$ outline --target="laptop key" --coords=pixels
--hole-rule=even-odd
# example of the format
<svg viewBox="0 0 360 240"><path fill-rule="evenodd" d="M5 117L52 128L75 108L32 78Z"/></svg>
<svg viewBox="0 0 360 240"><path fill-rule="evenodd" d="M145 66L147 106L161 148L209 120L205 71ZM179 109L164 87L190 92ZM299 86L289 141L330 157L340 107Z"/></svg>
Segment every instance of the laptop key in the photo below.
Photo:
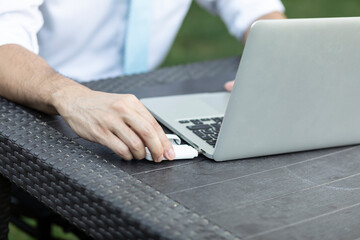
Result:
<svg viewBox="0 0 360 240"><path fill-rule="evenodd" d="M192 119L190 120L181 120L184 121L188 121L183 123L190 123L195 124L185 126L200 138L205 141L214 148L216 143L219 131L222 123L223 117L215 117L213 118Z"/></svg>
<svg viewBox="0 0 360 240"><path fill-rule="evenodd" d="M216 142L216 140L210 140L206 141L209 145L215 146Z"/></svg>
<svg viewBox="0 0 360 240"><path fill-rule="evenodd" d="M214 117L216 118L212 118L213 121L218 122L222 122L222 118L218 117Z"/></svg>
<svg viewBox="0 0 360 240"><path fill-rule="evenodd" d="M209 140L213 139L209 136L205 134L203 134L200 130L196 130L192 132L194 133L199 137L204 140Z"/></svg>
<svg viewBox="0 0 360 240"><path fill-rule="evenodd" d="M187 126L188 129L193 130L204 129L208 129L212 127L209 125L201 124L203 125L195 125Z"/></svg>
<svg viewBox="0 0 360 240"><path fill-rule="evenodd" d="M218 136L217 134L210 134L209 137L215 140L219 137Z"/></svg>
<svg viewBox="0 0 360 240"><path fill-rule="evenodd" d="M201 121L197 119L193 119L195 120L191 120L189 121L196 125L200 125L203 124L202 121Z"/></svg>
<svg viewBox="0 0 360 240"><path fill-rule="evenodd" d="M214 133L214 129L213 128L210 128L206 129L201 129L200 131L205 134L209 134Z"/></svg>
<svg viewBox="0 0 360 240"><path fill-rule="evenodd" d="M179 123L183 124L188 123L190 122L187 120L180 120Z"/></svg>

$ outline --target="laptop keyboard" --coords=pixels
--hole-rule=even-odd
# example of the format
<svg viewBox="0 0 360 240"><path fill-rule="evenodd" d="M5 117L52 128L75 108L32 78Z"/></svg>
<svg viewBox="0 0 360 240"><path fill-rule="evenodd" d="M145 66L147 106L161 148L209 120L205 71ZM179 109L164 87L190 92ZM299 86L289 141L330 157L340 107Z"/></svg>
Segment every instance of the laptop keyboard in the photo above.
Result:
<svg viewBox="0 0 360 240"><path fill-rule="evenodd" d="M223 117L213 117L211 118L191 119L183 120L179 120L179 123L185 125L187 129L191 130L192 132L205 141L214 148L217 140L220 129L223 119Z"/></svg>

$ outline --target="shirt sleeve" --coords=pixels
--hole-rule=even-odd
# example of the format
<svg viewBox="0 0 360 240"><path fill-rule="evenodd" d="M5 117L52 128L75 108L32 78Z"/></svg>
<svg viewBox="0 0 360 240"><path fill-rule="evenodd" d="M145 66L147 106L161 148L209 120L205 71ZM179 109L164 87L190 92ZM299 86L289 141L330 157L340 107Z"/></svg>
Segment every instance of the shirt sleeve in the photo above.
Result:
<svg viewBox="0 0 360 240"><path fill-rule="evenodd" d="M16 44L20 45L33 52L37 54L39 49L37 38L37 34L43 24L43 18L41 13L39 7L43 2L43 0L0 0L0 46L7 44Z"/></svg>
<svg viewBox="0 0 360 240"><path fill-rule="evenodd" d="M281 0L196 0L199 4L207 9L212 12L219 15L223 20L227 26L231 34L237 38L242 39L246 31L254 21L264 15L275 11L284 12L285 10Z"/></svg>

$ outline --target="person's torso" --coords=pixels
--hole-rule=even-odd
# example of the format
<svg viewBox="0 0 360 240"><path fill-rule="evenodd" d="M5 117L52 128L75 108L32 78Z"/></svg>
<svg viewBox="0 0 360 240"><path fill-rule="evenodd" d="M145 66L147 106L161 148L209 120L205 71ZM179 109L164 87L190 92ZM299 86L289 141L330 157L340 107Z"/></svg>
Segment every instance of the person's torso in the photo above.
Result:
<svg viewBox="0 0 360 240"><path fill-rule="evenodd" d="M118 76L123 74L123 63L126 28L129 5L129 0L94 0L82 1L60 0L45 0L40 9L44 18L44 24L38 35L40 50L39 54L46 59L49 64L62 74L80 81ZM184 18L192 0L171 1L165 0L152 0L152 12L150 21L151 33L149 37L149 41L148 64L150 69L155 67L162 61L169 49Z"/></svg>

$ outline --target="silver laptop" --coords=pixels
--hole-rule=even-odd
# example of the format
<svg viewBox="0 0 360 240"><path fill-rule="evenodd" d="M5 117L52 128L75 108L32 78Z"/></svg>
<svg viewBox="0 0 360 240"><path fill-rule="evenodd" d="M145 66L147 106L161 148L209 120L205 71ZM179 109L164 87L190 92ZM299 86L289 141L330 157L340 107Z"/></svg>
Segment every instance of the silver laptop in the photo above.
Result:
<svg viewBox="0 0 360 240"><path fill-rule="evenodd" d="M158 120L208 157L218 161L230 160L323 148L360 143L360 18L331 18L329 19L303 19L258 21L252 27L241 59L232 93L222 92L172 96L141 99L143 103Z"/></svg>

